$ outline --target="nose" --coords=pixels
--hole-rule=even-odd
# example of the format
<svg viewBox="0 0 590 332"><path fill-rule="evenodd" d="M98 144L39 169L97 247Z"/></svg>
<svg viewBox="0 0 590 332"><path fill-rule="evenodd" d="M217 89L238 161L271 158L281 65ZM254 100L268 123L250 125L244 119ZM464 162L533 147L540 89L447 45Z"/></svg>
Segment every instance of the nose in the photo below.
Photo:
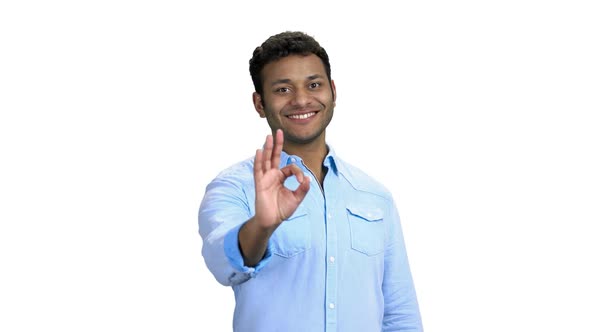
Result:
<svg viewBox="0 0 590 332"><path fill-rule="evenodd" d="M293 105L300 107L304 107L310 104L312 99L310 94L309 93L309 92L304 89L300 89L298 90L297 90L293 97L292 102Z"/></svg>

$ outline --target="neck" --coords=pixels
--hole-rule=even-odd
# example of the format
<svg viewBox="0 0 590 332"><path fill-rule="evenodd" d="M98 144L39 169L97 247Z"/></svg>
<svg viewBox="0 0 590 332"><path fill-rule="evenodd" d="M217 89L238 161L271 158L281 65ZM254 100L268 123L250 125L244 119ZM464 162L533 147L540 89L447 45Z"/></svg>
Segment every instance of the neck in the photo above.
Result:
<svg viewBox="0 0 590 332"><path fill-rule="evenodd" d="M299 144L291 142L285 142L283 150L290 155L295 155L299 156L314 175L321 185L323 184L323 180L326 172L323 169L323 162L328 152L328 149L324 137L322 137L312 142L304 144Z"/></svg>

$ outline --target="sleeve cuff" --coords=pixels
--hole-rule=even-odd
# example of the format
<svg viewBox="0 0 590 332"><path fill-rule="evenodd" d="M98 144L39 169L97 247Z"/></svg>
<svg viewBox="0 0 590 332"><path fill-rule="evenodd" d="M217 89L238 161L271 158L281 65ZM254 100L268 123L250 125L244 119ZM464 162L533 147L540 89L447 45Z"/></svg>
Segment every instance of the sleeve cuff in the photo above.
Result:
<svg viewBox="0 0 590 332"><path fill-rule="evenodd" d="M264 255L261 260L256 266L252 267L245 266L242 254L239 247L239 242L238 235L243 224L241 224L230 230L226 235L224 239L224 248L225 254L232 267L239 272L248 274L253 277L269 262L272 255L272 245L270 241Z"/></svg>

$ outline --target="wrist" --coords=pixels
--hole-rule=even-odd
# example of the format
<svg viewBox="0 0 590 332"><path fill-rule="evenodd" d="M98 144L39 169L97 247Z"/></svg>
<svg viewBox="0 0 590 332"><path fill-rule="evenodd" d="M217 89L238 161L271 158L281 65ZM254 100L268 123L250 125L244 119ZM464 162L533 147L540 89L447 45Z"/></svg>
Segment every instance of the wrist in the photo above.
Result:
<svg viewBox="0 0 590 332"><path fill-rule="evenodd" d="M264 238L269 238L276 229L280 223L270 223L263 221L256 215L255 215L246 223L250 223L250 226L253 232Z"/></svg>

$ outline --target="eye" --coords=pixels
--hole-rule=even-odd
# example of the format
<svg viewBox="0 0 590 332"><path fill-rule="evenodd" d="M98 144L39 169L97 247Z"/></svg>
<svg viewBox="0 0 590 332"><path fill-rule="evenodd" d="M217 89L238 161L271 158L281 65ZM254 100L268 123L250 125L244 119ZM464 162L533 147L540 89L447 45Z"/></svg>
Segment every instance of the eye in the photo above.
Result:
<svg viewBox="0 0 590 332"><path fill-rule="evenodd" d="M316 89L320 87L321 85L322 84L318 82L314 82L312 83L308 86L312 89Z"/></svg>
<svg viewBox="0 0 590 332"><path fill-rule="evenodd" d="M283 93L287 93L289 92L289 88L285 87L280 87L276 89L275 92L285 94Z"/></svg>

